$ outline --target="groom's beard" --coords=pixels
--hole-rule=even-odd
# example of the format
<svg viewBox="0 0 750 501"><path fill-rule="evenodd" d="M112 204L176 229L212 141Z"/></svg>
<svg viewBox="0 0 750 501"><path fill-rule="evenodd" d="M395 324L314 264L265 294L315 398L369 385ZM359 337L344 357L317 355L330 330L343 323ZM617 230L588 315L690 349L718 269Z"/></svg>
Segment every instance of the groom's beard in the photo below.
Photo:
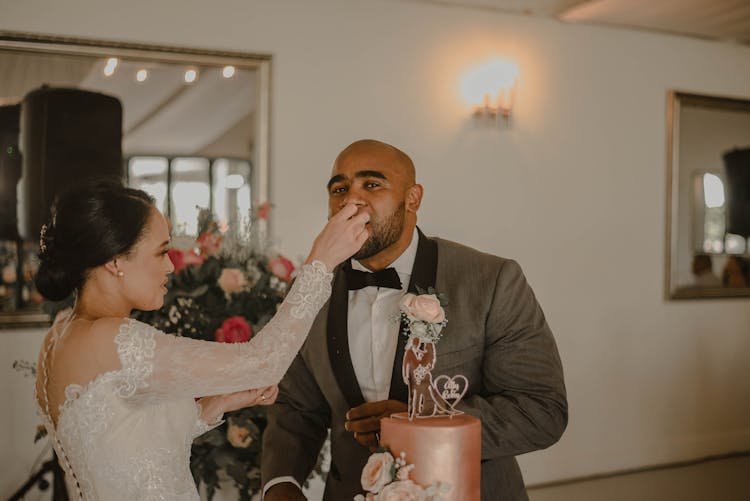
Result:
<svg viewBox="0 0 750 501"><path fill-rule="evenodd" d="M369 226L371 234L357 253L353 255L353 259L360 260L368 258L378 253L396 242L400 237L403 231L404 225L405 204L403 201L396 210L383 221L370 221Z"/></svg>

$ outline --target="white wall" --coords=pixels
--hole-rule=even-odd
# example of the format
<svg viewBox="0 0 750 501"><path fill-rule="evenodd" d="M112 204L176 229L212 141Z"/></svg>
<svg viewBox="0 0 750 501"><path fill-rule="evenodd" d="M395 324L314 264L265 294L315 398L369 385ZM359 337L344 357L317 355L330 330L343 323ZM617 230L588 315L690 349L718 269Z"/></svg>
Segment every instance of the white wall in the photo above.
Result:
<svg viewBox="0 0 750 501"><path fill-rule="evenodd" d="M34 378L12 368L13 362L19 360L35 362L44 334L43 329L14 329L12 330L0 330L0 410L0 466L0 499L8 499L26 480L35 468L35 461L39 458L48 459L47 454L43 455L46 444L46 439L33 444L36 428L41 422L36 413L33 397ZM45 499L38 490L33 490L25 500Z"/></svg>
<svg viewBox="0 0 750 501"><path fill-rule="evenodd" d="M272 195L276 208L275 230L280 248L293 255L303 254L326 216L324 186L333 158L343 146L360 137L376 137L400 146L413 156L427 194L419 217L424 230L520 261L544 308L557 339L565 367L570 403L570 425L560 444L521 459L528 484L750 448L750 311L747 300L664 302L666 111L667 89L750 97L750 47L606 28L565 25L558 22L462 8L411 2L339 0L323 1L177 0L117 2L2 0L0 29L267 53L273 54ZM506 130L476 127L456 90L462 72L496 54L517 59L522 81L512 127Z"/></svg>

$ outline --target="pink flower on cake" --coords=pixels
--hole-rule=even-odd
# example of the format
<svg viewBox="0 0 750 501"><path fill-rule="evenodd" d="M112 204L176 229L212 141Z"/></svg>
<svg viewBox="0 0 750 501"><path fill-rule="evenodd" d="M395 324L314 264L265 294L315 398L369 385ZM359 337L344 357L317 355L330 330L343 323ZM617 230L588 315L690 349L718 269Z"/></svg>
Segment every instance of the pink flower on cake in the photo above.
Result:
<svg viewBox="0 0 750 501"><path fill-rule="evenodd" d="M393 456L387 452L379 452L371 455L361 474L361 483L364 490L374 493L378 493L386 485L393 480L392 473L392 469L394 462Z"/></svg>
<svg viewBox="0 0 750 501"><path fill-rule="evenodd" d="M226 294L237 293L242 291L248 283L244 274L241 270L234 268L224 268L217 282L219 286Z"/></svg>
<svg viewBox="0 0 750 501"><path fill-rule="evenodd" d="M394 482L385 486L378 496L378 501L426 501L426 495L424 489L410 480L402 480L400 481Z"/></svg>
<svg viewBox="0 0 750 501"><path fill-rule="evenodd" d="M215 338L216 342L233 343L247 342L252 336L252 331L250 326L244 317L240 316L234 316L225 320L220 327L215 333Z"/></svg>
<svg viewBox="0 0 750 501"><path fill-rule="evenodd" d="M284 257L277 257L269 262L268 265L270 272L279 279L285 282L290 282L292 278L292 274L294 271L294 266L290 260Z"/></svg>
<svg viewBox="0 0 750 501"><path fill-rule="evenodd" d="M401 308L410 318L431 323L442 323L445 319L445 313L436 295L432 294L427 294L415 295L408 292L402 299L401 304Z"/></svg>
<svg viewBox="0 0 750 501"><path fill-rule="evenodd" d="M220 234L208 231L199 236L196 240L201 252L201 255L208 257L217 254L220 250L223 238Z"/></svg>

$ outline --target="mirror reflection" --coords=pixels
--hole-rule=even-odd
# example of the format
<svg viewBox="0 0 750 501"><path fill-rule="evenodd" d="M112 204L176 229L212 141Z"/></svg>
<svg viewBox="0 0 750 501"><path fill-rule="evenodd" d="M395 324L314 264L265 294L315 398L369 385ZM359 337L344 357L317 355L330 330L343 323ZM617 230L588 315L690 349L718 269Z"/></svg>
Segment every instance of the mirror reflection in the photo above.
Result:
<svg viewBox="0 0 750 501"><path fill-rule="evenodd" d="M244 54L115 44L88 41L13 37L1 36L0 41L0 177L2 193L0 208L0 325L48 321L37 306L43 301L33 287L38 242L29 236L38 233L34 219L26 217L24 194L30 178L23 178L30 155L24 155L24 135L46 135L51 132L31 126L29 96L35 92L53 93L67 89L93 96L102 95L117 99L122 113L111 116L121 134L121 151L117 151L122 174L129 185L142 189L154 197L160 210L170 218L174 233L191 241L196 237L198 209L208 208L217 215L220 229L239 228L252 205L266 201L268 58ZM71 155L69 150L64 153L70 161L87 156L85 145ZM76 115L76 109L63 112Z"/></svg>
<svg viewBox="0 0 750 501"><path fill-rule="evenodd" d="M750 295L750 101L675 92L670 97L670 198L668 274L669 298L733 297Z"/></svg>

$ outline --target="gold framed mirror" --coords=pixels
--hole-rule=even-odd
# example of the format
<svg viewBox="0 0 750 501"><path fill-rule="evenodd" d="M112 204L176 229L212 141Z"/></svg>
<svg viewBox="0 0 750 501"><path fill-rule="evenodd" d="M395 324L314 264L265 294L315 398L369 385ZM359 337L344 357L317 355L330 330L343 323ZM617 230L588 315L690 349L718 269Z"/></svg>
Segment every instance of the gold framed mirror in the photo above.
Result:
<svg viewBox="0 0 750 501"><path fill-rule="evenodd" d="M189 233L198 205L207 206L230 221L237 213L269 201L269 125L271 58L265 55L193 48L147 45L100 40L64 38L0 31L0 110L18 107L29 92L42 86L81 89L116 97L122 103L122 140L123 170L130 185L146 190L156 198L159 206L172 220L173 225ZM0 177L5 185L0 217L5 233L0 240L0 328L48 324L49 319L40 306L42 300L33 287L34 261L37 243L15 237L6 229L15 227L17 199L12 187L19 179L11 170L21 170L23 153L5 133Z"/></svg>
<svg viewBox="0 0 750 501"><path fill-rule="evenodd" d="M702 95L671 90L668 97L668 151L666 289L668 299L685 299L750 297L750 182L750 99Z"/></svg>

